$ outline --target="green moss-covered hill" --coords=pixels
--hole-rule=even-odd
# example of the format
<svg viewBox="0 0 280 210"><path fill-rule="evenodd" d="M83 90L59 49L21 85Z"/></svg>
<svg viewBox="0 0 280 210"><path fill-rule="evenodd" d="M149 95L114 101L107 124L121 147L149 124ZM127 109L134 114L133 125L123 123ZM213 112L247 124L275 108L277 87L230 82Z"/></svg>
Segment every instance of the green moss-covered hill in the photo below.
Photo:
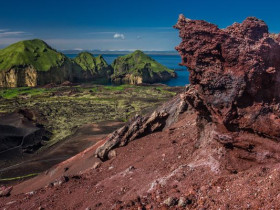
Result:
<svg viewBox="0 0 280 210"><path fill-rule="evenodd" d="M53 49L47 44L43 41L38 39L33 40L21 41L11 45L4 49L0 50L0 71L7 70L16 67L29 66L33 66L36 70L41 71L47 71L54 67L58 67L62 66L67 59L67 57L61 53L60 53Z"/></svg>
<svg viewBox="0 0 280 210"><path fill-rule="evenodd" d="M61 83L65 81L71 81L80 79L82 75L78 70L72 71L72 64L71 60L61 53L56 51L43 41L38 39L31 40L21 41L11 45L1 50L0 51L0 87L16 87L31 86L44 85L50 83Z"/></svg>
<svg viewBox="0 0 280 210"><path fill-rule="evenodd" d="M109 65L107 63L104 58L100 55L96 57L94 57L91 53L85 52L81 52L75 59L74 57L74 62L80 67L81 67L83 71L87 72L91 75L87 75L93 80L99 79L103 79L102 78L107 80L111 78L110 77L112 73L112 67Z"/></svg>
<svg viewBox="0 0 280 210"><path fill-rule="evenodd" d="M114 61L112 65L114 72L111 78L113 82L118 83L128 83L132 84L149 83L159 82L168 80L172 78L177 76L174 71L162 65L141 51L137 50L130 54L123 56L119 57Z"/></svg>

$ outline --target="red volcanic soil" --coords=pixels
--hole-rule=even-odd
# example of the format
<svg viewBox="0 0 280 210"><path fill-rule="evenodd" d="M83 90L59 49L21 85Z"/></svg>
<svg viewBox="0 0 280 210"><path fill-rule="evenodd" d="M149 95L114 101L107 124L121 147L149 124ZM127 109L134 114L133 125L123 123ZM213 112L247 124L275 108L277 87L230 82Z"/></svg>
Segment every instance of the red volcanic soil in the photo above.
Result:
<svg viewBox="0 0 280 210"><path fill-rule="evenodd" d="M164 209L168 207L182 209L186 207L193 208L209 208L237 209L244 208L276 208L279 204L280 183L279 144L250 133L229 133L223 128L211 123L206 123L198 117L194 110L189 110L179 117L179 121L163 131L154 133L132 142L126 146L115 149L116 156L96 167L95 163L100 161L93 156L96 145L72 158L47 171L46 173L19 185L15 186L10 197L4 197L0 199L0 207L10 209L118 209L122 208L127 209ZM77 171L87 168L79 173L70 173L71 169ZM229 139L234 137L234 141Z"/></svg>

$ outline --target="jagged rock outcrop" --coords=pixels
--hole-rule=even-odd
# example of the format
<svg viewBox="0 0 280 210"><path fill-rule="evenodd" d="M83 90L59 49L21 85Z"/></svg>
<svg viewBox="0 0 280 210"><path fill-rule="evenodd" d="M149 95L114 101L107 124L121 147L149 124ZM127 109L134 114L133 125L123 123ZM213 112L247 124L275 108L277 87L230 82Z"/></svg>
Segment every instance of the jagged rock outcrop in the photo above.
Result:
<svg viewBox="0 0 280 210"><path fill-rule="evenodd" d="M75 63L78 65L78 68L82 68L83 72L83 78L88 81L99 80L101 79L109 81L111 76L113 72L112 67L108 65L104 58L100 55L96 57L95 57L90 53L86 52L82 52L75 58L74 59Z"/></svg>
<svg viewBox="0 0 280 210"><path fill-rule="evenodd" d="M96 154L99 159L104 160L108 159L108 153L113 149L117 147L125 146L130 142L137 139L157 131L161 131L166 127L168 127L177 120L179 114L186 110L188 106L184 99L183 94L177 96L170 101L166 103L153 112L152 114L144 116L137 115L132 119L125 125L111 134L106 138L105 143L96 150Z"/></svg>
<svg viewBox="0 0 280 210"><path fill-rule="evenodd" d="M230 130L246 130L274 138L279 139L280 135L280 94L279 90L280 84L280 50L279 35L275 35L269 34L268 27L263 21L253 17L250 17L240 24L236 23L224 29L220 29L215 25L205 21L188 19L180 15L178 22L174 27L180 30L181 44L176 48L182 57L182 65L186 66L190 72L190 77L191 87L188 92L186 99L192 104L205 116L210 117L213 121L224 125Z"/></svg>
<svg viewBox="0 0 280 210"><path fill-rule="evenodd" d="M172 70L162 65L156 61L139 50L137 50L130 54L123 56L119 57L113 62L112 66L114 70L113 74L111 77L113 83L121 84L124 83L134 84L151 83L166 81L174 77L176 77L176 73Z"/></svg>
<svg viewBox="0 0 280 210"><path fill-rule="evenodd" d="M215 25L203 21L186 19L182 14L175 27L180 30L180 36L183 42L176 48L182 56L182 65L186 66L190 72L190 78L191 84L181 96L180 102L173 103L173 109L178 108L180 111L179 103L192 106L198 112L200 117L224 126L230 131L236 131L243 130L278 139L280 136L280 103L279 105L280 94L278 90L280 85L280 44L277 36L269 34L267 25L262 21L255 18L248 18L241 24L236 23L225 29L220 29ZM135 139L153 132L149 128L153 126L158 126L163 129L170 113L166 107L160 107L155 113L149 116L143 117L138 116L125 126L108 137L105 144L97 150L97 156L104 160L108 152L113 148L117 146L122 146Z"/></svg>

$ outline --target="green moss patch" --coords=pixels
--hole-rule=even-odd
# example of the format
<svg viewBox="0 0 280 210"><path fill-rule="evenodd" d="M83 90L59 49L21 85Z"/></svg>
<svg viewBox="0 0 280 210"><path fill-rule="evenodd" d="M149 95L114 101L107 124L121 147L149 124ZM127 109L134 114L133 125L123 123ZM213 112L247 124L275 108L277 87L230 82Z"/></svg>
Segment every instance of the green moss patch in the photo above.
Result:
<svg viewBox="0 0 280 210"><path fill-rule="evenodd" d="M33 96L40 95L48 91L47 89L43 88L36 88L26 87L23 87L19 88L6 88L0 89L0 97L4 98L5 99L11 99L16 98L16 97L25 95L26 96Z"/></svg>

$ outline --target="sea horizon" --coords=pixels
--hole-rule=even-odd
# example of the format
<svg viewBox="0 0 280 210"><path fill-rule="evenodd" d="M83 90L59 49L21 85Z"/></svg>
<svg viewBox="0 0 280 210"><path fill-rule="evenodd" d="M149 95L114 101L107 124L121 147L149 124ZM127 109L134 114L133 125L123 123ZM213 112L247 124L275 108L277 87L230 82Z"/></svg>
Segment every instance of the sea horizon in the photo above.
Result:
<svg viewBox="0 0 280 210"><path fill-rule="evenodd" d="M79 50L73 49L69 49L71 50L57 50L60 52L66 54L78 54L84 52L88 52L92 54L100 54L105 55L103 54L110 55L125 55L133 52L139 49L123 50L99 50L93 49L95 50L83 49ZM140 50L143 51L143 52L148 55L175 55L179 56L179 54L177 51L173 50Z"/></svg>

